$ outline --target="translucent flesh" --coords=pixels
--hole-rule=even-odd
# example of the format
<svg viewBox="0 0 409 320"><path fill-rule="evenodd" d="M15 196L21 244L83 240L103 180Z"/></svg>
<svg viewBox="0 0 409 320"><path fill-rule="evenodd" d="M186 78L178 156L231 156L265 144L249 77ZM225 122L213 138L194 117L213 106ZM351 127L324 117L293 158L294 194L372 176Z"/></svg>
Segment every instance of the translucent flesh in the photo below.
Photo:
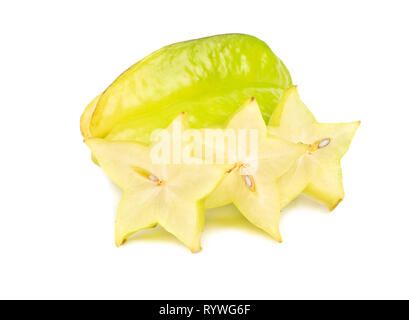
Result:
<svg viewBox="0 0 409 320"><path fill-rule="evenodd" d="M299 97L296 87L292 87L284 92L283 96L270 120L268 132L294 143L300 142L311 145L309 150L298 159L291 169L278 180L278 185L280 190L281 206L285 206L301 193L305 194L323 203L332 209L344 198L344 191L342 183L342 172L340 164L340 160L348 149L360 122L326 124L317 122L314 117ZM320 141L325 141L323 148L319 148Z"/></svg>
<svg viewBox="0 0 409 320"><path fill-rule="evenodd" d="M85 141L97 159L99 164L106 173L124 192L118 208L116 224L116 245L120 245L130 236L139 230L152 227L159 223L169 232L174 235L194 252L200 251L200 238L204 221L204 208L202 199L212 191L223 176L224 167L215 165L153 164L151 157L151 148L134 142L115 142L97 138L92 138ZM161 180L162 184L149 178L151 174Z"/></svg>
<svg viewBox="0 0 409 320"><path fill-rule="evenodd" d="M294 144L275 137L269 136L266 131L266 126L263 120L258 106L255 100L246 105L232 117L226 129L253 129L258 130L259 134L258 147L258 164L256 172L251 175L254 185L254 189L250 188L240 171L238 167L234 168L235 164L231 164L231 169L226 172L225 177L219 185L205 200L205 206L211 208L233 203L249 221L269 234L278 241L282 241L279 229L280 203L278 189L276 182L277 178L286 172L292 165L297 158L306 151L307 147L301 144ZM240 163L249 159L238 159Z"/></svg>

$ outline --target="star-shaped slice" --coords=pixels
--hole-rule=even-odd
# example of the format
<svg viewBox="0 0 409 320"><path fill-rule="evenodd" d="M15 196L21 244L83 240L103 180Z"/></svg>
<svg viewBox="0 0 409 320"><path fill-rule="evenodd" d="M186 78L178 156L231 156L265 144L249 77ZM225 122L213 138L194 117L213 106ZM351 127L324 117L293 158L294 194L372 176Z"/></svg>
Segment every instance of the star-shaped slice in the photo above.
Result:
<svg viewBox="0 0 409 320"><path fill-rule="evenodd" d="M288 172L279 179L278 184L280 189L281 205L285 206L301 193L305 194L323 203L332 210L344 199L344 193L340 160L348 149L360 122L325 124L327 123L318 123L312 114L301 100L295 86L286 90L270 120L268 129L270 133L294 143L301 142L310 146L308 151L300 157Z"/></svg>
<svg viewBox="0 0 409 320"><path fill-rule="evenodd" d="M279 191L276 182L277 178L284 174L305 151L308 147L302 144L295 144L269 135L258 106L255 100L251 99L232 117L225 130L235 131L237 138L245 129L250 135L250 132L257 132L257 138L253 145L257 145L256 151L237 153L237 158L230 165L223 180L205 201L205 206L211 208L233 203L249 221L272 236L277 241L281 242L281 237L279 229L280 205ZM237 139L237 147L239 148L241 142Z"/></svg>
<svg viewBox="0 0 409 320"><path fill-rule="evenodd" d="M203 199L214 189L223 176L225 168L219 165L195 164L187 164L152 160L156 145L147 146L132 142L109 141L102 139L92 138L85 141L105 172L123 191L122 197L119 204L116 221L115 240L117 246L121 245L128 237L140 230L153 227L159 224L165 229L176 237L194 252L201 251L200 240L204 222L204 210ZM171 135L171 128L175 127L175 122L181 120L177 118L167 130Z"/></svg>

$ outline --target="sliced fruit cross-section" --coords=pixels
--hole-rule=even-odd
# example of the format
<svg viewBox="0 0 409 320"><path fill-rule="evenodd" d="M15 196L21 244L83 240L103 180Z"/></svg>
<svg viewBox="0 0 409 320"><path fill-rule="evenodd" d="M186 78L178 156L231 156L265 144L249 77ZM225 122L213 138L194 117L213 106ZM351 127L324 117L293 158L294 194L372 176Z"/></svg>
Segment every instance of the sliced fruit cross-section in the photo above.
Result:
<svg viewBox="0 0 409 320"><path fill-rule="evenodd" d="M318 123L312 114L301 100L295 86L285 91L275 111L271 117L268 130L272 134L295 143L301 142L310 146L307 152L302 155L287 173L278 180L280 190L281 206L285 206L301 193L305 194L325 204L332 210L344 199L344 193L340 160L348 149L360 122L325 124L327 123Z"/></svg>
<svg viewBox="0 0 409 320"><path fill-rule="evenodd" d="M219 186L206 198L205 206L211 208L233 203L249 221L269 234L278 241L282 241L279 229L280 205L278 189L276 182L277 178L284 174L305 151L308 147L302 144L295 144L276 137L269 136L259 108L257 102L253 99L235 114L228 124L226 130L235 130L239 136L239 131L245 129L258 131L258 150L255 158L243 157L238 157L236 162L231 164Z"/></svg>
<svg viewBox="0 0 409 320"><path fill-rule="evenodd" d="M130 236L139 230L152 227L158 223L163 226L166 230L174 235L194 252L200 251L200 238L204 221L204 208L202 199L214 189L222 177L225 170L223 166L200 164L184 164L162 163L156 164L152 159L152 146L148 147L134 142L116 142L95 138L85 140L87 144L97 159L101 167L114 182L124 191L118 209L116 224L116 245L120 245Z"/></svg>

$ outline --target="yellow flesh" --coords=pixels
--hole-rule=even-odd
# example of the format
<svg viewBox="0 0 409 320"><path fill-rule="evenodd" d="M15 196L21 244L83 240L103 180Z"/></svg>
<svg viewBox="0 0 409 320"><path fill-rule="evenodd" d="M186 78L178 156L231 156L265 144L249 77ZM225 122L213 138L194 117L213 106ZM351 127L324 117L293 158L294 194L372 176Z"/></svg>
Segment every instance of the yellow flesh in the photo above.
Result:
<svg viewBox="0 0 409 320"><path fill-rule="evenodd" d="M281 236L279 230L280 205L278 189L276 183L277 178L286 172L292 165L297 158L307 150L307 146L300 144L294 144L272 136L268 136L261 112L255 100L249 102L235 114L228 124L226 129L231 129L235 130L244 129L254 129L258 130L258 168L256 173L246 178L240 174L240 165L247 165L252 166L247 163L243 163L243 159L238 159L238 163L230 163L230 169L225 173L225 177L219 185L210 195L205 201L205 207L212 208L233 203L249 221L269 234L276 240L281 242Z"/></svg>
<svg viewBox="0 0 409 320"><path fill-rule="evenodd" d="M212 191L222 177L225 167L213 165L153 164L150 156L151 148L134 142L114 142L96 138L86 139L87 144L108 176L124 191L118 209L116 224L116 245L120 245L130 236L140 230L152 227L159 223L194 252L201 251L200 238L204 221L204 209L202 199Z"/></svg>
<svg viewBox="0 0 409 320"><path fill-rule="evenodd" d="M348 149L360 122L326 124L317 122L314 117L299 97L296 86L285 91L269 123L268 132L294 143L300 142L310 145L309 150L299 158L289 171L278 180L278 185L280 190L281 206L285 206L301 193L305 194L327 205L332 211L344 197L340 160Z"/></svg>

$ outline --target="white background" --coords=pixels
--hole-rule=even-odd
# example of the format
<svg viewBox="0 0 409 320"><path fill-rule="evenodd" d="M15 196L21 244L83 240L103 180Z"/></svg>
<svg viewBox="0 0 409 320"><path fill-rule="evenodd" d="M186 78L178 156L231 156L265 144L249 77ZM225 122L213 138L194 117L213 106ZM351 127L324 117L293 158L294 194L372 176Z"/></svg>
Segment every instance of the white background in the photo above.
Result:
<svg viewBox="0 0 409 320"><path fill-rule="evenodd" d="M0 133L2 139L0 165L0 298L185 298L267 299L280 298L409 298L409 212L408 208L409 48L408 44L409 10L407 1L205 1L3 1L0 5ZM312 201L301 197L284 210L281 227L284 243L278 244L250 225L232 207L227 215L216 211L208 212L202 241L203 251L194 255L161 229L143 232L118 250L114 245L114 216L120 192L92 162L79 130L79 119L85 105L106 87L125 69L154 50L177 41L230 32L248 33L263 39L287 65L304 101L321 122L363 121L343 162L346 198L333 213Z"/></svg>

